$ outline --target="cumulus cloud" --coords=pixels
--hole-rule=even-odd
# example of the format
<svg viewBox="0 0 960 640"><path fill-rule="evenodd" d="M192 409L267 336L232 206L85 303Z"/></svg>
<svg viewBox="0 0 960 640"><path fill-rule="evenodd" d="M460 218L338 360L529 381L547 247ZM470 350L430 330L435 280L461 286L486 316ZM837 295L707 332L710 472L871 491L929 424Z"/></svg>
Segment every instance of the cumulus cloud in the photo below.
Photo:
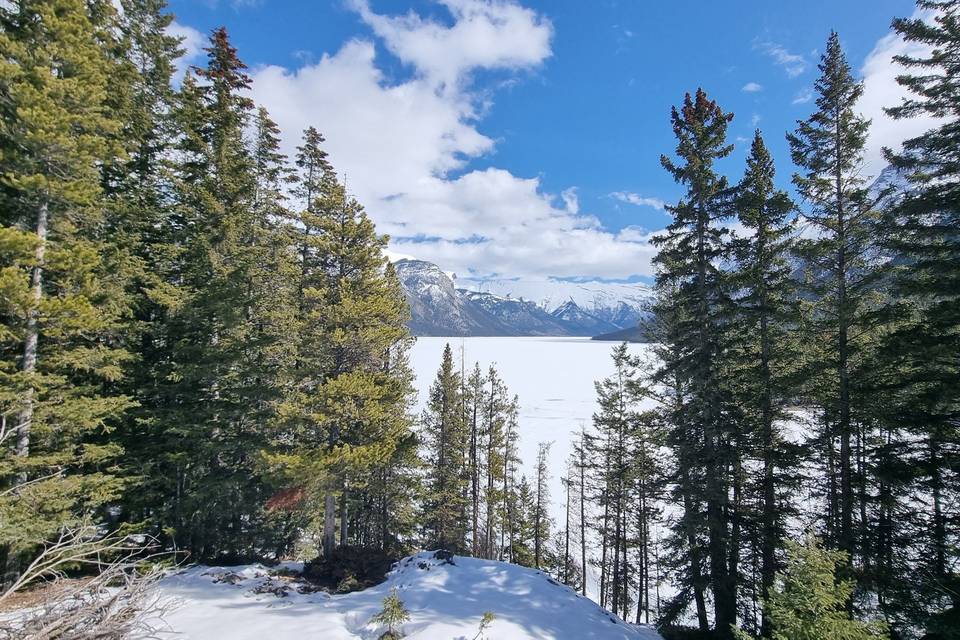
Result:
<svg viewBox="0 0 960 640"><path fill-rule="evenodd" d="M896 82L896 76L908 71L893 61L893 56L902 55L921 57L929 55L930 49L923 45L906 41L893 31L879 40L865 60L861 70L865 90L858 106L863 115L872 120L865 156L864 175L877 176L885 165L882 150L885 146L898 151L904 140L918 136L938 124L938 120L927 115L903 120L894 120L885 114L884 108L897 106L910 94ZM933 12L919 11L912 17L932 20Z"/></svg>
<svg viewBox="0 0 960 640"><path fill-rule="evenodd" d="M764 41L760 41L755 43L754 47L764 53L772 59L774 63L783 68L789 78L793 78L803 74L810 66L805 57L799 54L792 53L783 46L774 42Z"/></svg>
<svg viewBox="0 0 960 640"><path fill-rule="evenodd" d="M749 82L743 86L741 90L748 93L754 93L762 91L763 88L762 85L756 82Z"/></svg>
<svg viewBox="0 0 960 640"><path fill-rule="evenodd" d="M198 30L173 20L167 28L167 33L181 39L181 47L184 53L176 62L175 80L179 83L189 66L197 63L202 57L204 53L203 49L206 45L208 38Z"/></svg>
<svg viewBox="0 0 960 640"><path fill-rule="evenodd" d="M463 172L468 161L494 152L496 142L477 128L489 95L471 85L472 74L478 70L497 70L514 75L537 68L549 58L552 27L544 17L510 0L443 0L452 20L444 24L413 13L397 16L377 15L364 0L352 0L350 5L388 51L412 70L407 78L393 81L383 73L374 42L362 38L346 42L340 49L295 69L269 65L253 70L253 98L267 108L285 132L284 151L293 156L301 131L312 124L324 133L332 162L347 183L348 191L362 201L381 232L391 235L391 251L426 259L461 274L488 275L622 278L649 274L652 251L646 239L610 232L594 217L583 213L574 187L557 194L547 193L538 177L524 178L498 167Z"/></svg>
<svg viewBox="0 0 960 640"><path fill-rule="evenodd" d="M367 0L350 0L350 4L392 53L433 81L446 86L460 81L466 73L475 68L521 69L537 66L551 55L552 26L546 18L529 9L514 3L495 0L441 0L453 19L452 26L425 19L412 11L403 16L385 16L372 11Z"/></svg>
<svg viewBox="0 0 960 640"><path fill-rule="evenodd" d="M639 194L631 192L618 191L610 193L610 197L623 202L639 206L648 206L660 210L664 210L665 206L664 201L658 198L650 197L644 197Z"/></svg>

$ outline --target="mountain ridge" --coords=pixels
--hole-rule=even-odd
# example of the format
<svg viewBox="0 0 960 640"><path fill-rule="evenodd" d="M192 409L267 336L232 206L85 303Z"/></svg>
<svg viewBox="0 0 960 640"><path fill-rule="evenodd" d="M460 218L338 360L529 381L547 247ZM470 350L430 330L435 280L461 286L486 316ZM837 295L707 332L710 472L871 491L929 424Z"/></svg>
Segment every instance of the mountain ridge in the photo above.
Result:
<svg viewBox="0 0 960 640"><path fill-rule="evenodd" d="M618 283L503 280L499 281L468 281L469 287L457 287L453 277L434 263L405 257L395 261L394 266L411 310L410 330L417 336L575 336L592 337L635 327L648 314L649 288L644 285Z"/></svg>

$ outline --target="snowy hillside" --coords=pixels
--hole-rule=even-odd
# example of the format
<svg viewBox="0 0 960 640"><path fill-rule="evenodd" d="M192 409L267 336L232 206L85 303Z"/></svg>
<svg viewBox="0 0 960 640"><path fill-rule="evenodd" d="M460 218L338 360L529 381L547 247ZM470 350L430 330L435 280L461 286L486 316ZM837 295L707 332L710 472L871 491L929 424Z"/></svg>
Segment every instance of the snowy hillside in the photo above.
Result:
<svg viewBox="0 0 960 640"><path fill-rule="evenodd" d="M163 596L179 600L179 606L165 617L167 629L159 637L192 640L227 637L236 640L300 640L307 637L328 640L375 640L384 630L367 623L382 608L382 600L394 586L411 617L401 628L406 638L421 640L454 640L475 638L484 612L492 612L496 618L481 637L508 640L583 639L608 640L657 640L661 637L649 628L626 624L590 600L553 581L538 571L501 562L455 557L452 564L436 559L428 551L401 560L382 585L342 596L311 591L299 580L271 575L269 570L259 565L224 568L195 567L165 579L160 586Z"/></svg>

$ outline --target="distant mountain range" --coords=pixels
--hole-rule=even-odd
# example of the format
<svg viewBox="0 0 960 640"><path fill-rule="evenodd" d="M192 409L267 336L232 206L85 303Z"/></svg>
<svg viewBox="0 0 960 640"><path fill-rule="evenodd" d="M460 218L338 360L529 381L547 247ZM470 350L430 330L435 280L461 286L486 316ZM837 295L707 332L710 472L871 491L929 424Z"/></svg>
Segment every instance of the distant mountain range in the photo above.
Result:
<svg viewBox="0 0 960 640"><path fill-rule="evenodd" d="M436 265L423 260L399 259L394 265L405 292L412 314L410 328L415 335L426 336L587 336L591 337L633 329L648 314L647 307L651 294L647 285L592 282L583 283L548 280L466 280L463 287L457 287L453 278Z"/></svg>

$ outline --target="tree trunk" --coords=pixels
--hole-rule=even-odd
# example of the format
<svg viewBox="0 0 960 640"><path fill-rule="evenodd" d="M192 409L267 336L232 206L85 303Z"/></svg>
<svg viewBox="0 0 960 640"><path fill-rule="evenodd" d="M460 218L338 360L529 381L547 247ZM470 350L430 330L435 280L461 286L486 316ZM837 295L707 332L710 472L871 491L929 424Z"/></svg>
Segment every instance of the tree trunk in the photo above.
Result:
<svg viewBox="0 0 960 640"><path fill-rule="evenodd" d="M570 534L570 482L568 477L564 482L566 490L565 528L565 547L564 551L563 580L564 584L569 585L569 560L570 556L569 552Z"/></svg>
<svg viewBox="0 0 960 640"><path fill-rule="evenodd" d="M31 306L27 315L21 371L26 375L28 387L24 394L23 405L18 417L15 453L17 457L24 458L29 457L30 449L32 422L34 414L34 393L32 376L36 372L39 331L38 322L39 308L42 297L43 270L48 230L49 205L45 200L39 206L37 216L36 233L38 241L34 256L35 262L31 274ZM16 484L23 484L28 480L26 472L22 472L17 475Z"/></svg>
<svg viewBox="0 0 960 640"><path fill-rule="evenodd" d="M580 524L581 560L583 576L581 588L582 595L587 596L586 586L587 580L586 545L586 537L585 533L586 529L585 508L585 472L586 462L584 458L586 449L585 433L581 440L581 458L579 467L580 471Z"/></svg>
<svg viewBox="0 0 960 640"><path fill-rule="evenodd" d="M348 494L345 485L341 495L340 518L340 538L339 542L340 546L346 546L348 543L348 520L349 516L348 509Z"/></svg>
<svg viewBox="0 0 960 640"><path fill-rule="evenodd" d="M702 574L700 549L696 537L696 532L692 520L694 509L688 470L685 463L681 463L681 489L683 493L683 498L685 517L685 526L689 550L691 581L693 586L699 631L705 632L709 630L704 591L704 580Z"/></svg>
<svg viewBox="0 0 960 640"><path fill-rule="evenodd" d="M325 497L324 502L324 518L323 537L322 541L324 558L328 559L331 557L335 547L335 497L332 493L328 493Z"/></svg>

